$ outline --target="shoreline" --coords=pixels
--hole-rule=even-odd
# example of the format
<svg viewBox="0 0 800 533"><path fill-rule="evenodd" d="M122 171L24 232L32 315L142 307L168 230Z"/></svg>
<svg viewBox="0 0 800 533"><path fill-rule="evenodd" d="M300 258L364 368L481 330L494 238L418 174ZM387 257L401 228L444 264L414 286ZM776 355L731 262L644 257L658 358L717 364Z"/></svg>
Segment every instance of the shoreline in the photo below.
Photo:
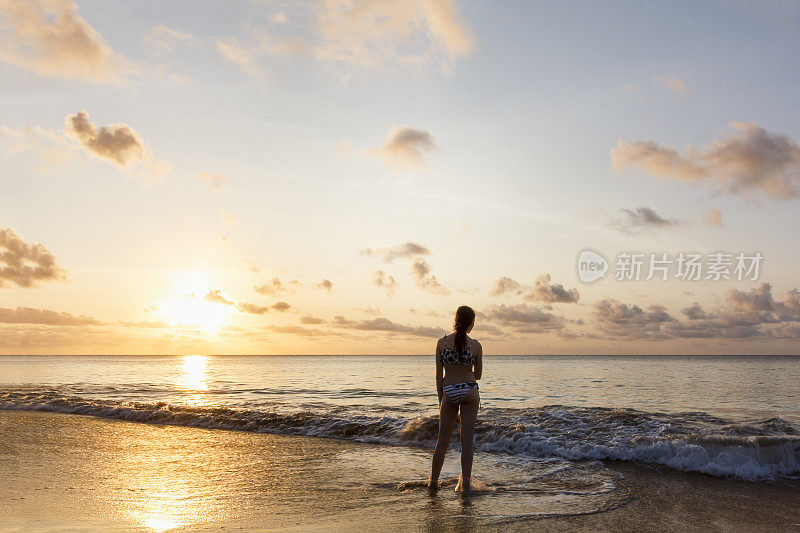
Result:
<svg viewBox="0 0 800 533"><path fill-rule="evenodd" d="M611 482L613 489L588 491L585 473L572 474L554 490L548 489L558 477L545 477L535 490L488 493L462 498L446 488L432 498L423 490L398 491L399 484L419 481L428 467L429 451L314 437L278 435L140 423L78 415L9 410L0 412L0 476L10 481L0 488L0 528L15 531L49 531L87 527L118 531L175 531L231 529L301 531L355 531L364 529L540 531L681 529L690 531L765 528L783 532L798 529L800 520L792 510L800 507L800 484L796 480L768 482L736 481L627 462L605 461L593 470ZM444 472L457 472L458 454L451 450ZM487 454L477 454L476 477L490 469L480 462ZM583 496L567 495L571 486Z"/></svg>

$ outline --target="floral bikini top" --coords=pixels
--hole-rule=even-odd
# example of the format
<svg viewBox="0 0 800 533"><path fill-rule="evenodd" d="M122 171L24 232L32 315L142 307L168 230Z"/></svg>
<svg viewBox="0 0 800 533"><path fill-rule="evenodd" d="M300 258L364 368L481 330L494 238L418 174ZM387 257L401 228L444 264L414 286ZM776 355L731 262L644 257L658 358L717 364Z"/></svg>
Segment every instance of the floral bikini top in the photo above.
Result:
<svg viewBox="0 0 800 533"><path fill-rule="evenodd" d="M441 358L442 363L454 365L460 365L473 366L475 363L475 358L469 348L469 342L468 342L463 352L459 353L454 349L446 346L442 349Z"/></svg>

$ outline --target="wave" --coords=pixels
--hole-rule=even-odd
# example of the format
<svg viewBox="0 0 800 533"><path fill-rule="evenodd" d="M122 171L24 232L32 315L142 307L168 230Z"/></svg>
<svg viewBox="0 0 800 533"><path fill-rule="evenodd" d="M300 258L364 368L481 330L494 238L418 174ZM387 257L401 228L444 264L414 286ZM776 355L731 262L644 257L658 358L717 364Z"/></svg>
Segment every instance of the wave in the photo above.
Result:
<svg viewBox="0 0 800 533"><path fill-rule="evenodd" d="M800 434L790 423L780 418L736 423L701 412L669 414L645 412L631 409L586 408L553 405L529 409L483 409L476 427L475 446L480 451L510 454L521 457L634 461L716 476L752 480L778 479L800 475ZM261 408L204 407L167 403L92 399L50 391L0 391L0 409L34 410L103 417L136 422L255 432L335 438L383 444L433 446L438 432L438 416L409 418L364 414L332 406L314 411L284 412ZM457 429L453 441L459 441Z"/></svg>

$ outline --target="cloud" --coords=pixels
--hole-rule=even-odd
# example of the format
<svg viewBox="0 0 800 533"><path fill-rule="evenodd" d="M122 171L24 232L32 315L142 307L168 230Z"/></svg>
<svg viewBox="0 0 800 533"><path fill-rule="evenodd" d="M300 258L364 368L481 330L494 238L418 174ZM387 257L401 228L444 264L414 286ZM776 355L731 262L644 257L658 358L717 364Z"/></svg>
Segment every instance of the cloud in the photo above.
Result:
<svg viewBox="0 0 800 533"><path fill-rule="evenodd" d="M272 279L268 282L261 285L254 286L254 291L263 295L275 296L276 297L285 292L295 292L295 287L299 285L299 281L293 280L285 284L277 277Z"/></svg>
<svg viewBox="0 0 800 533"><path fill-rule="evenodd" d="M502 277L497 279L489 295L497 297L512 292L518 295L523 295L524 300L550 304L553 303L576 303L579 299L579 292L575 288L567 290L559 283L550 283L550 274L544 273L538 276L531 287L525 287L515 280L509 277Z"/></svg>
<svg viewBox="0 0 800 533"><path fill-rule="evenodd" d="M454 0L415 0L401 1L365 0L358 2L350 2L346 0L329 0L316 4L315 34L312 38L315 42L312 48L319 59L370 68L378 68L390 65L414 66L440 59L447 70L457 58L470 56L476 48L476 41L471 31L460 19Z"/></svg>
<svg viewBox="0 0 800 533"><path fill-rule="evenodd" d="M397 283L393 276L387 274L382 270L378 270L373 273L372 284L377 287L386 289L386 295L390 298L394 296Z"/></svg>
<svg viewBox="0 0 800 533"><path fill-rule="evenodd" d="M434 294L442 296L448 295L450 291L442 285L438 280L431 272L431 268L424 259L418 258L412 262L410 272L417 286Z"/></svg>
<svg viewBox="0 0 800 533"><path fill-rule="evenodd" d="M266 70L260 66L259 56L265 53L260 49L247 46L234 39L217 39L216 42L218 51L224 58L238 66L246 75L250 76L263 83L267 76Z"/></svg>
<svg viewBox="0 0 800 533"><path fill-rule="evenodd" d="M730 289L726 295L725 302L735 310L762 313L766 313L770 316L760 316L767 322L800 321L800 291L796 288L786 292L781 300L774 300L772 293L772 286L768 283L763 283L747 292L736 289Z"/></svg>
<svg viewBox="0 0 800 533"><path fill-rule="evenodd" d="M604 333L609 337L640 339L721 338L733 339L750 338L794 338L800 318L800 290L795 288L786 292L781 300L773 298L771 285L766 282L748 291L730 289L725 298L725 305L715 310L705 310L697 301L681 310L682 320L673 317L660 305L651 306L644 310L636 305L630 305L609 299L604 299L595 304L595 317Z"/></svg>
<svg viewBox="0 0 800 533"><path fill-rule="evenodd" d="M94 318L83 316L76 316L63 312L58 312L46 309L37 309L25 307L5 308L0 308L0 323L27 324L36 324L64 326L102 325L103 323Z"/></svg>
<svg viewBox="0 0 800 533"><path fill-rule="evenodd" d="M125 327L142 328L153 328L157 329L166 328L170 328L174 326L166 322L162 321L141 321L137 322L129 321L118 321L118 324Z"/></svg>
<svg viewBox="0 0 800 533"><path fill-rule="evenodd" d="M271 306L263 306L246 302L236 302L225 297L220 290L214 289L210 289L208 293L204 296L204 300L210 302L233 306L239 311L243 313L261 315L273 310L281 312L287 311L291 307L288 303L281 301L277 302Z"/></svg>
<svg viewBox="0 0 800 533"><path fill-rule="evenodd" d="M209 302L218 303L226 305L236 305L235 302L226 298L225 297L220 290L214 289L210 289L208 293L204 296L204 300Z"/></svg>
<svg viewBox="0 0 800 533"><path fill-rule="evenodd" d="M283 301L278 301L280 302L275 303L271 308L280 312L284 312L290 309L291 307L289 304Z"/></svg>
<svg viewBox="0 0 800 533"><path fill-rule="evenodd" d="M173 52L174 48L178 45L193 47L198 45L200 40L194 35L161 25L152 28L142 39L144 46L154 55L163 57Z"/></svg>
<svg viewBox="0 0 800 533"><path fill-rule="evenodd" d="M395 259L402 258L410 258L425 255L430 255L431 251L423 245L412 242L408 242L391 247L374 250L370 248L365 249L363 253L368 256L379 257L387 263L392 263Z"/></svg>
<svg viewBox="0 0 800 533"><path fill-rule="evenodd" d="M49 281L59 281L67 279L64 271L57 263L52 253L40 243L34 244L28 244L9 228L1 228L0 233L0 287L7 287L13 284L23 288L36 287L38 282Z"/></svg>
<svg viewBox="0 0 800 533"><path fill-rule="evenodd" d="M639 168L656 177L694 183L709 181L725 193L749 197L759 193L775 199L789 199L797 197L800 190L800 145L785 135L771 133L753 123L731 122L730 126L736 131L720 140L715 140L698 148L688 148L683 155L671 147L662 146L652 141L634 141L629 143L621 139L611 151L613 166L617 171L630 166Z"/></svg>
<svg viewBox="0 0 800 533"><path fill-rule="evenodd" d="M538 306L531 306L527 304L520 304L512 306L502 305L490 307L487 311L480 313L479 317L489 322L493 322L502 326L514 328L516 332L527 333L543 333L563 328L565 324L564 319L549 312Z"/></svg>
<svg viewBox="0 0 800 533"><path fill-rule="evenodd" d="M214 174L203 171L198 171L193 177L197 180L201 182L206 183L214 189L216 190L220 190L223 184L227 182L227 178L220 174Z"/></svg>
<svg viewBox="0 0 800 533"><path fill-rule="evenodd" d="M654 76L651 80L654 85L670 91L679 95L684 95L688 93L688 87L684 81L676 76L672 75L662 75L658 76Z"/></svg>
<svg viewBox="0 0 800 533"><path fill-rule="evenodd" d="M490 296L495 296L493 297L501 296L509 292L515 292L519 295L521 286L517 281L509 277L501 277L496 280L495 285L490 291Z"/></svg>
<svg viewBox="0 0 800 533"><path fill-rule="evenodd" d="M255 261L245 258L244 261L248 266L248 270L253 273L257 274L261 273L257 263Z"/></svg>
<svg viewBox="0 0 800 533"><path fill-rule="evenodd" d="M524 299L530 301L548 303L576 303L579 299L579 294L578 290L574 288L567 290L559 283L550 284L550 274L544 273L538 276L534 282L528 293L524 295Z"/></svg>
<svg viewBox="0 0 800 533"><path fill-rule="evenodd" d="M674 218L666 218L660 215L650 207L642 206L634 210L626 209L620 209L621 216L608 215L608 226L624 233L633 233L640 229L650 229L672 227L683 223L682 219Z"/></svg>
<svg viewBox="0 0 800 533"><path fill-rule="evenodd" d="M230 226L234 226L239 222L236 216L224 209L220 210L220 218L223 223Z"/></svg>
<svg viewBox="0 0 800 533"><path fill-rule="evenodd" d="M417 169L426 165L424 154L437 148L433 138L427 131L393 125L384 144L377 152L387 166L398 169Z"/></svg>
<svg viewBox="0 0 800 533"><path fill-rule="evenodd" d="M302 324L315 325L321 324L325 322L325 320L320 318L308 315L305 315L300 318L300 321Z"/></svg>
<svg viewBox="0 0 800 533"><path fill-rule="evenodd" d="M309 337L327 336L334 335L334 333L317 329L306 328L295 325L282 326L276 325L270 325L265 328L276 333L291 334Z"/></svg>
<svg viewBox="0 0 800 533"><path fill-rule="evenodd" d="M240 312L252 314L264 314L270 310L270 307L262 306L250 303L240 302L236 303L236 307Z"/></svg>
<svg viewBox="0 0 800 533"><path fill-rule="evenodd" d="M42 172L54 170L61 170L64 166L80 160L79 148L62 134L53 130L43 128L39 126L27 126L17 129L13 129L6 126L0 126L0 143L12 152L20 152L30 150L34 150L39 153L42 163L36 170Z"/></svg>
<svg viewBox="0 0 800 533"><path fill-rule="evenodd" d="M0 60L7 63L49 78L78 79L90 82L117 82L138 71L138 67L110 48L96 30L80 16L76 3L69 0L0 0Z"/></svg>
<svg viewBox="0 0 800 533"><path fill-rule="evenodd" d="M708 208L703 215L703 222L707 225L715 227L723 227L722 214L721 210L713 208Z"/></svg>
<svg viewBox="0 0 800 533"><path fill-rule="evenodd" d="M331 293L333 287L333 283L329 280L328 279L324 279L318 283L314 285L317 288L321 289L326 290Z"/></svg>
<svg viewBox="0 0 800 533"><path fill-rule="evenodd" d="M76 114L68 115L66 119L66 134L77 141L87 153L100 159L126 169L138 167L143 177L156 178L171 170L171 166L167 161L157 160L143 142L139 134L127 125L122 123L117 123L97 128L90 120L87 111L80 111Z"/></svg>
<svg viewBox="0 0 800 533"><path fill-rule="evenodd" d="M662 305L652 305L644 309L636 305L629 305L610 298L604 298L594 304L594 318L600 325L605 334L617 337L640 338L663 338L667 336L660 329L662 324L675 320Z"/></svg>
<svg viewBox="0 0 800 533"><path fill-rule="evenodd" d="M439 338L447 332L440 328L420 326L410 326L393 322L386 318L380 317L373 319L359 321L355 321L346 319L342 316L335 316L332 324L338 327L366 331L380 331L392 333L401 333L415 336Z"/></svg>

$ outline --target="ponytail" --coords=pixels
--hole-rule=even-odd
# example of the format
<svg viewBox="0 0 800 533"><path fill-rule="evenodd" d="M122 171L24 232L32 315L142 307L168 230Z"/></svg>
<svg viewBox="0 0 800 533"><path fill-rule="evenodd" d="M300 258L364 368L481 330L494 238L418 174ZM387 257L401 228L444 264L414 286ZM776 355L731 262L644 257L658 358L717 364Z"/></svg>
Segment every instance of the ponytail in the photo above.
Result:
<svg viewBox="0 0 800 533"><path fill-rule="evenodd" d="M455 348L457 354L462 354L466 346L466 341L467 331L474 322L475 316L474 310L467 306L462 306L457 309L454 322L455 342Z"/></svg>

